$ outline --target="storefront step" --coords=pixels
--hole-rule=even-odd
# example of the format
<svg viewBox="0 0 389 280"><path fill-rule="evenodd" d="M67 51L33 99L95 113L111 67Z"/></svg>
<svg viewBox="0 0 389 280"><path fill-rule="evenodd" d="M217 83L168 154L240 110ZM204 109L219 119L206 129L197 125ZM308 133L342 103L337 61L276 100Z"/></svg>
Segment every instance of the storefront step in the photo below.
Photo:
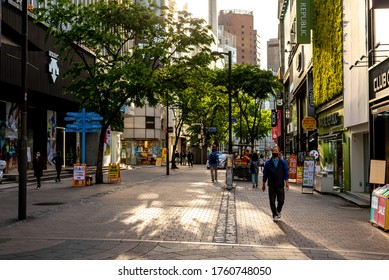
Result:
<svg viewBox="0 0 389 280"><path fill-rule="evenodd" d="M352 202L363 208L369 208L370 206L370 195L367 193L346 192L340 192L335 194L343 198L348 201Z"/></svg>

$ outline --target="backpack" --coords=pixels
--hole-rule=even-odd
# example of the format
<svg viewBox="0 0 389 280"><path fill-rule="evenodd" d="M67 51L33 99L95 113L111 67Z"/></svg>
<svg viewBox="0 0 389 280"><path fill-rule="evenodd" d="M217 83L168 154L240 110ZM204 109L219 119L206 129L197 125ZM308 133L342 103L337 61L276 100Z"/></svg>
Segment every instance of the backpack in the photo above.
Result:
<svg viewBox="0 0 389 280"><path fill-rule="evenodd" d="M210 161L209 159L210 163L211 164L217 164L217 159L216 154L213 154L213 152L210 156Z"/></svg>

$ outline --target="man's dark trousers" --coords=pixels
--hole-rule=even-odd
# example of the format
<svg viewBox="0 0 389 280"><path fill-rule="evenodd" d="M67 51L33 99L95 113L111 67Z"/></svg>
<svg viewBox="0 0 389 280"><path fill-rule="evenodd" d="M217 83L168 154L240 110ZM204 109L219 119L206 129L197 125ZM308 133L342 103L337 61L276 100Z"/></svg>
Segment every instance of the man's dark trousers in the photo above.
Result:
<svg viewBox="0 0 389 280"><path fill-rule="evenodd" d="M285 198L285 192L283 187L275 187L269 186L268 188L270 205L272 213L273 218L274 217L278 215L278 213L281 213ZM276 199L277 201L277 207L276 204Z"/></svg>

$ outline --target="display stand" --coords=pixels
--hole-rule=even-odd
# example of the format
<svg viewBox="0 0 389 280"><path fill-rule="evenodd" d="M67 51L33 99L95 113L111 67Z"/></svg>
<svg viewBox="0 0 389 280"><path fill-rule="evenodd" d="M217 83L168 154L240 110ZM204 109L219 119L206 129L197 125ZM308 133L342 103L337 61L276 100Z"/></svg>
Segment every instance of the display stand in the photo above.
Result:
<svg viewBox="0 0 389 280"><path fill-rule="evenodd" d="M302 180L302 193L306 193L308 192L304 192L304 189L308 189L311 191L308 193L312 194L313 194L314 182L315 162L315 158L312 156L305 156L304 159L303 179Z"/></svg>
<svg viewBox="0 0 389 280"><path fill-rule="evenodd" d="M74 164L73 169L73 186L77 187L80 186L86 186L86 164Z"/></svg>
<svg viewBox="0 0 389 280"><path fill-rule="evenodd" d="M118 164L109 164L108 175L108 182L110 183L117 182L121 182L120 171L120 165Z"/></svg>

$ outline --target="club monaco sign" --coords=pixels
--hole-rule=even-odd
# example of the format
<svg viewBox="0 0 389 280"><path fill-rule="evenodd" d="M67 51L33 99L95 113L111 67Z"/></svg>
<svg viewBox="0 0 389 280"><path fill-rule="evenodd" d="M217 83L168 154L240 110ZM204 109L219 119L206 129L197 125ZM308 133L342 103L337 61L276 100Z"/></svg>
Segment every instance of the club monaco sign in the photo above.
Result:
<svg viewBox="0 0 389 280"><path fill-rule="evenodd" d="M369 71L369 87L370 99L381 98L389 95L389 59L387 59L384 61L376 67Z"/></svg>

